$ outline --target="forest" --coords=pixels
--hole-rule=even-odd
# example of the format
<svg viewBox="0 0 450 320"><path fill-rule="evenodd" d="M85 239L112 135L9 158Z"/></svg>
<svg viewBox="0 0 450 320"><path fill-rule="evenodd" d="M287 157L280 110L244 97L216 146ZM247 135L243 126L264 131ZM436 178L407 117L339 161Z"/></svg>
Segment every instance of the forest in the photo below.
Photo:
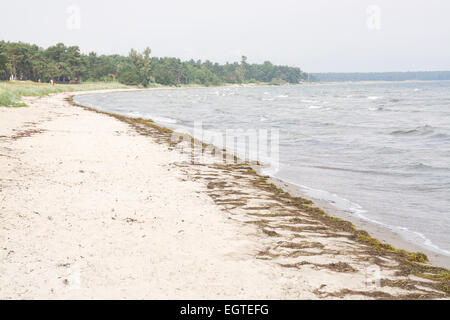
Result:
<svg viewBox="0 0 450 320"><path fill-rule="evenodd" d="M268 61L261 64L250 64L245 56L238 62L222 64L199 60L182 61L178 58L168 57L157 57L151 56L151 49L147 48L141 52L131 49L128 56L116 55L99 55L94 52L83 54L78 46L66 46L62 42L45 49L33 44L0 41L0 80L29 80L37 82L48 82L53 79L55 83L78 83L86 81L117 81L129 85L138 85L146 87L152 84L156 84L176 86L180 85L195 84L207 86L225 84L256 83L261 82L280 85L286 83L295 84L301 82L304 76L300 68L275 65Z"/></svg>

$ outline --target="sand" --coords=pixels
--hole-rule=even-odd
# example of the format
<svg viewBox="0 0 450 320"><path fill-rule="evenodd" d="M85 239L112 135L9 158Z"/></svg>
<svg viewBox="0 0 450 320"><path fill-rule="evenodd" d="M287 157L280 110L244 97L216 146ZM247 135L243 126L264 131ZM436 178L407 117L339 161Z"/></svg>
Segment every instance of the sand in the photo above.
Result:
<svg viewBox="0 0 450 320"><path fill-rule="evenodd" d="M397 256L375 252L369 245L356 241L348 232L342 231L309 213L304 213L273 196L272 191L254 184L256 177L243 167L232 169L213 162L208 165L192 164L186 154L167 142L167 136L153 128L134 124L72 105L65 100L75 93L64 93L41 98L25 98L28 108L0 108L0 299L297 299L448 298L435 282L401 272L404 267Z"/></svg>

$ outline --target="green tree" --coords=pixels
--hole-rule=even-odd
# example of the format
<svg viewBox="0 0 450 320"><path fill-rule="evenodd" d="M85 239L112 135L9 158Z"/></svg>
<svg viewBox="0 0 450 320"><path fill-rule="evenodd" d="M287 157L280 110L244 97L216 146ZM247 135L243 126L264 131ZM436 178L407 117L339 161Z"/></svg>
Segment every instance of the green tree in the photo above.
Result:
<svg viewBox="0 0 450 320"><path fill-rule="evenodd" d="M140 84L139 71L132 63L125 63L118 66L118 80L122 83L129 85L138 85Z"/></svg>
<svg viewBox="0 0 450 320"><path fill-rule="evenodd" d="M6 43L2 41L0 41L0 80L5 80L9 79L10 71L9 73L8 60L6 49Z"/></svg>
<svg viewBox="0 0 450 320"><path fill-rule="evenodd" d="M204 61L198 60L182 61L176 58L168 57L161 58L151 57L151 49L147 48L140 53L132 48L128 56L114 55L98 55L93 52L82 54L78 46L66 46L62 42L44 49L37 46L19 42L10 42L0 41L0 80L7 80L11 75L18 80L48 81L50 78L60 82L67 82L73 80L111 80L117 76L118 80L124 83L137 85L148 86L152 81L160 84L177 86L183 84L218 85L222 83L270 82L275 83L298 83L302 78L302 73L300 69L286 66L277 66L268 61L261 64L249 64L246 56L242 56L241 62L227 63L222 65L208 60ZM369 77L381 77L373 74L365 75L355 74L350 77L365 79ZM447 73L429 75L442 79L449 78ZM426 77L421 73L411 73L408 77ZM398 79L402 75L393 74L388 76L393 79ZM337 76L337 78L348 78L348 76Z"/></svg>
<svg viewBox="0 0 450 320"><path fill-rule="evenodd" d="M147 87L150 81L151 60L150 56L151 50L148 46L142 53L138 53L135 49L131 49L129 56L130 63L133 65L137 73L139 80L139 84L145 87Z"/></svg>

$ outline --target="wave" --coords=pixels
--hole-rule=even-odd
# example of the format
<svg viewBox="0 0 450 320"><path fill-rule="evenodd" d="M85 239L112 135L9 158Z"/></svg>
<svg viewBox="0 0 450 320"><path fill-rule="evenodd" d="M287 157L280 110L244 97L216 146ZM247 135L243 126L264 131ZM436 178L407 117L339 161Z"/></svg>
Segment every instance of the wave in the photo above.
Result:
<svg viewBox="0 0 450 320"><path fill-rule="evenodd" d="M443 170L445 171L450 170L450 167L441 167L430 165L425 164L420 162L416 163L415 163L407 165L406 168L410 169L419 170Z"/></svg>
<svg viewBox="0 0 450 320"><path fill-rule="evenodd" d="M156 122L161 122L175 124L179 122L175 119L168 118L164 117L153 117L152 120L154 120Z"/></svg>
<svg viewBox="0 0 450 320"><path fill-rule="evenodd" d="M142 114L140 112L136 111L129 111L131 112L127 112L123 114L128 117L137 118L142 117ZM101 108L96 108L99 109Z"/></svg>
<svg viewBox="0 0 450 320"><path fill-rule="evenodd" d="M132 111L130 112L125 112L124 115L128 117L135 118L139 118L150 119L156 122L164 123L169 124L175 124L179 122L175 119L170 118L161 116L154 116L150 114L144 114L140 112L136 111Z"/></svg>
<svg viewBox="0 0 450 320"><path fill-rule="evenodd" d="M434 132L434 129L431 127L433 126L425 125L423 126L417 127L412 129L400 130L396 130L391 132L390 134L393 135L426 135L430 134Z"/></svg>
<svg viewBox="0 0 450 320"><path fill-rule="evenodd" d="M450 251L444 249L435 244L422 233L408 229L407 227L391 225L368 217L368 211L366 210L360 205L336 194L324 190L316 189L283 179L281 179L300 188L304 191L306 195L312 198L323 200L329 203L338 210L354 215L359 218L374 224L382 226L382 227L393 231L396 230L404 234L407 239L412 237L416 239L419 238L420 245L434 251L445 255L450 256Z"/></svg>
<svg viewBox="0 0 450 320"><path fill-rule="evenodd" d="M353 169L336 167L322 166L315 166L313 165L308 167L314 168L327 170L346 171L348 172L363 173L379 174L383 172L381 172L370 170Z"/></svg>
<svg viewBox="0 0 450 320"><path fill-rule="evenodd" d="M365 169L353 169L347 168L337 167L314 165L305 165L302 167L307 167L317 169L327 170L338 171L349 172L361 174L381 175L390 176L407 176L409 175L404 173L398 172L392 172L375 170Z"/></svg>
<svg viewBox="0 0 450 320"><path fill-rule="evenodd" d="M450 139L450 135L448 134L442 133L438 133L433 135L429 138L440 140L446 140Z"/></svg>
<svg viewBox="0 0 450 320"><path fill-rule="evenodd" d="M175 119L170 118L161 116L154 116L150 114L146 114L142 117L149 119L150 119L156 122L171 124L175 124L179 122Z"/></svg>
<svg viewBox="0 0 450 320"><path fill-rule="evenodd" d="M405 227L394 227L397 229L411 234L421 239L424 246L429 248L430 249L440 253L446 255L450 256L450 251L443 249L436 245L428 238L422 233L416 231L412 231Z"/></svg>

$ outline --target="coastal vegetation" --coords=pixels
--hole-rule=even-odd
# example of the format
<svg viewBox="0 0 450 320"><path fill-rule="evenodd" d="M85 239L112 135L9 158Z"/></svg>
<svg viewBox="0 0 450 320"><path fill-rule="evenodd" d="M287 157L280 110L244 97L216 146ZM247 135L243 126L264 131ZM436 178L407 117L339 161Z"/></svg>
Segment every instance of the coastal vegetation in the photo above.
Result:
<svg viewBox="0 0 450 320"><path fill-rule="evenodd" d="M99 55L94 52L83 54L78 46L66 46L62 42L44 49L36 45L19 42L10 42L0 41L0 80L29 80L35 82L48 82L52 80L58 83L78 83L84 81L118 81L123 84L130 85L139 85L145 87L155 84L175 86L194 84L205 86L227 84L256 83L260 82L276 84L293 83L298 83L302 80L303 74L299 68L275 65L268 61L261 64L252 64L247 61L247 57L243 56L240 62L222 64L198 60L181 61L180 59L171 57L151 57L151 49L147 48L141 53L132 49L128 56L115 55Z"/></svg>
<svg viewBox="0 0 450 320"><path fill-rule="evenodd" d="M88 82L80 84L56 84L52 86L48 84L32 82L33 81L9 81L5 82L0 82L0 106L11 106L15 107L26 106L21 100L21 96L45 96L54 93L78 91L103 90L104 89L114 89L129 88L127 86L117 82Z"/></svg>

